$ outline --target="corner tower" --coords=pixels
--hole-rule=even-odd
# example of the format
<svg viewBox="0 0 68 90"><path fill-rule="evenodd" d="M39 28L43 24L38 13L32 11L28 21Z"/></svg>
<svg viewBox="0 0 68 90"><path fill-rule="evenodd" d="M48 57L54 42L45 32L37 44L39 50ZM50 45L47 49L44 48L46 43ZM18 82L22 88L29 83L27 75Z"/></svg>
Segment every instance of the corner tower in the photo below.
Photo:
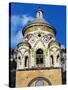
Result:
<svg viewBox="0 0 68 90"><path fill-rule="evenodd" d="M61 71L61 61L60 50L60 46L58 42L57 42L55 37L56 33L55 28L48 23L44 18L43 16L43 12L40 8L36 13L36 17L33 21L29 23L23 28L22 33L24 37L24 38L23 42L19 43L18 46L17 63L16 80L16 87L38 86L55 85L57 85L62 84Z"/></svg>

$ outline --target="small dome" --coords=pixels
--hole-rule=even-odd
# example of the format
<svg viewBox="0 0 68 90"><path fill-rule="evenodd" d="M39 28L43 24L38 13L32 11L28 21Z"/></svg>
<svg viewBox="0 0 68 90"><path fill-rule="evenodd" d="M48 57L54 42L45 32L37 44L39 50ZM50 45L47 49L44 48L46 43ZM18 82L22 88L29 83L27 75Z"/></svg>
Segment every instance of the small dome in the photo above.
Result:
<svg viewBox="0 0 68 90"><path fill-rule="evenodd" d="M30 48L31 48L31 45L27 42L21 42L17 45L18 49L19 47L24 45Z"/></svg>
<svg viewBox="0 0 68 90"><path fill-rule="evenodd" d="M51 41L48 46L49 46L49 48L53 47L54 45L59 46L61 46L59 45L61 44L56 41Z"/></svg>
<svg viewBox="0 0 68 90"><path fill-rule="evenodd" d="M30 22L26 25L22 31L23 34L23 36L27 28L28 29L29 27L36 26L46 26L50 28L50 30L51 28L55 35L56 33L55 28L46 21L43 17L43 11L40 9L39 9L36 14L36 18L31 22Z"/></svg>

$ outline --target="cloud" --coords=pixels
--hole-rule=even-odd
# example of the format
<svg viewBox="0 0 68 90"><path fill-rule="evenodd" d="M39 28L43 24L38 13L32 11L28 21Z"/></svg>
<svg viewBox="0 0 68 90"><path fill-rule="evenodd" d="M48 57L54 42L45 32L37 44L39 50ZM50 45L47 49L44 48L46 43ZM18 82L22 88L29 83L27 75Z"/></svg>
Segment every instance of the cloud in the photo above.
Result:
<svg viewBox="0 0 68 90"><path fill-rule="evenodd" d="M23 21L22 19L22 24L25 25L30 21L32 21L34 18L30 16L24 15L22 17Z"/></svg>
<svg viewBox="0 0 68 90"><path fill-rule="evenodd" d="M23 27L30 21L32 21L34 18L30 16L26 15L19 15L21 16L17 15L18 16L15 15L13 16L11 16L11 24L10 22L11 26L11 47L14 48L16 47L19 42L23 41L23 37L22 32Z"/></svg>

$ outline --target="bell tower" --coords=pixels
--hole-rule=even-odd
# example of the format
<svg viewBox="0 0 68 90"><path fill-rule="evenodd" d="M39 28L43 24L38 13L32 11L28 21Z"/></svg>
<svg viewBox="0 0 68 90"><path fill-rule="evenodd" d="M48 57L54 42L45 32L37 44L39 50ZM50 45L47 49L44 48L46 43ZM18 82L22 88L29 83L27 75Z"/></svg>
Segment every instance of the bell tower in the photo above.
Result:
<svg viewBox="0 0 68 90"><path fill-rule="evenodd" d="M29 86L30 87L35 86L39 86L56 85L60 85L62 84L61 69L61 61L60 48L60 44L57 42L55 37L56 33L55 29L44 19L43 15L43 11L41 9L37 9L39 10L36 13L36 18L30 23L25 26L22 31L23 37L25 37L23 41L24 42L22 42L17 45L18 49L17 52L18 50L17 58L17 62L16 79L16 87L25 87Z"/></svg>

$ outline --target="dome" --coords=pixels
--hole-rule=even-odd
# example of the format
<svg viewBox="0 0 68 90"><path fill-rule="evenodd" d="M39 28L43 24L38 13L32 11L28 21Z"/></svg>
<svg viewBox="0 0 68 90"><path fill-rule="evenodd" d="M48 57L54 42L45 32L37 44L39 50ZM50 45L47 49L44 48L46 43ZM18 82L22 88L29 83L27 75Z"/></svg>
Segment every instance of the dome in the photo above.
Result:
<svg viewBox="0 0 68 90"><path fill-rule="evenodd" d="M18 49L19 47L24 45L30 48L31 48L31 45L27 42L21 42L17 45Z"/></svg>
<svg viewBox="0 0 68 90"><path fill-rule="evenodd" d="M23 35L24 35L24 34L28 28L35 26L45 26L50 28L51 30L50 31L54 33L52 34L56 34L55 28L46 21L43 17L43 11L40 9L39 8L36 14L36 17L33 21L28 23L24 28L22 31Z"/></svg>
<svg viewBox="0 0 68 90"><path fill-rule="evenodd" d="M51 41L48 46L50 47L48 48L50 48L56 45L56 46L60 46L60 43L56 41Z"/></svg>

